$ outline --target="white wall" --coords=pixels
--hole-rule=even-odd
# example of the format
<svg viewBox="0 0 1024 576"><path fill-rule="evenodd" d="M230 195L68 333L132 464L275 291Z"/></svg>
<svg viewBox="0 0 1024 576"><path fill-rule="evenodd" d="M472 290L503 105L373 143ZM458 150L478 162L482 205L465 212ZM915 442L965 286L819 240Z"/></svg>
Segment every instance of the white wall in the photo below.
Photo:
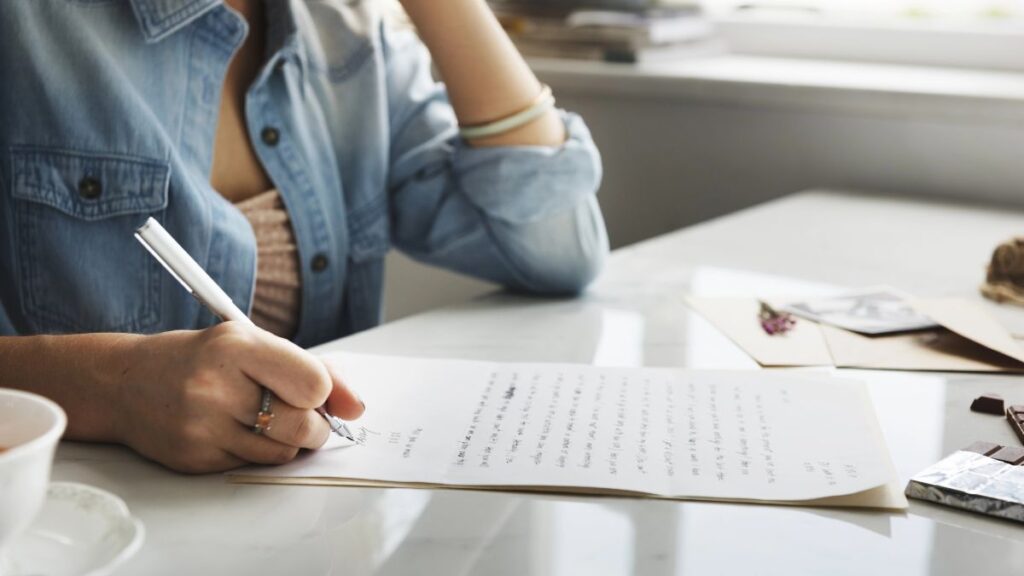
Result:
<svg viewBox="0 0 1024 576"><path fill-rule="evenodd" d="M846 188L1024 205L1024 125L1015 122L1002 124L930 117L903 117L734 105L720 105L625 97L612 98L572 94L560 100L586 117L605 157L606 175L602 195L611 237L616 245L629 244L648 237L776 197L812 187Z"/></svg>
<svg viewBox="0 0 1024 576"><path fill-rule="evenodd" d="M410 259L399 253L392 251L386 259L384 301L386 321L391 321L434 308L463 301L494 289L494 287L486 283L438 269L425 266Z"/></svg>

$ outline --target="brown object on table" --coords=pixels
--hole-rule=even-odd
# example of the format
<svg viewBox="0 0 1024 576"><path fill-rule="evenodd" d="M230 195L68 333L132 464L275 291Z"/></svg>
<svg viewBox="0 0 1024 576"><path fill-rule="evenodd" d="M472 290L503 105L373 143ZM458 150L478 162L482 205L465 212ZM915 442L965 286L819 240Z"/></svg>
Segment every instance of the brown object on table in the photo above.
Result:
<svg viewBox="0 0 1024 576"><path fill-rule="evenodd" d="M989 457L1011 465L1019 465L1024 463L1024 448L1012 446L1004 446L989 456Z"/></svg>
<svg viewBox="0 0 1024 576"><path fill-rule="evenodd" d="M974 399L970 407L971 411L999 416L1003 416L1005 412L1003 399L997 395L988 393Z"/></svg>
<svg viewBox="0 0 1024 576"><path fill-rule="evenodd" d="M1006 446L984 441L976 441L961 451L976 453L1012 465L1017 466L1024 465L1024 448L1015 446Z"/></svg>
<svg viewBox="0 0 1024 576"><path fill-rule="evenodd" d="M963 450L965 451L977 453L986 456L990 456L1002 448L1002 446L994 443L982 441L976 441Z"/></svg>
<svg viewBox="0 0 1024 576"><path fill-rule="evenodd" d="M1014 405L1007 408L1005 413L1008 421L1021 442L1024 442L1024 405Z"/></svg>
<svg viewBox="0 0 1024 576"><path fill-rule="evenodd" d="M1024 305L1024 237L1017 237L998 246L994 252L988 267L986 281L980 288L982 295L1000 303L1007 302L1019 305Z"/></svg>

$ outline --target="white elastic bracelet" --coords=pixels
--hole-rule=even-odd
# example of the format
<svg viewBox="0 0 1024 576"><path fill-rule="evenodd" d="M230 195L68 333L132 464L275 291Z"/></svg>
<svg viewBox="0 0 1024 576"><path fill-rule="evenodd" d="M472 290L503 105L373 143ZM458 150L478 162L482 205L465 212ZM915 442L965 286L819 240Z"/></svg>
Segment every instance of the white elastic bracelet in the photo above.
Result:
<svg viewBox="0 0 1024 576"><path fill-rule="evenodd" d="M460 128L459 133L462 138L468 140L484 138L502 134L523 126L538 118L552 109L556 103L550 86L544 85L541 93L533 103L524 110L502 119L485 124Z"/></svg>

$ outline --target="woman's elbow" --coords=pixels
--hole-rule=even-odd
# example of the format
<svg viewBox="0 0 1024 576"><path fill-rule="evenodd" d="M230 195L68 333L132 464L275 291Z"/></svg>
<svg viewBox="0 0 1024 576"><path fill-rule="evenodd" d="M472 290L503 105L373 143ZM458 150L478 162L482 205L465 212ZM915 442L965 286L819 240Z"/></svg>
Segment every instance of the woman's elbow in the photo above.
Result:
<svg viewBox="0 0 1024 576"><path fill-rule="evenodd" d="M609 242L604 222L595 197L591 196L576 210L560 218L545 223L542 230L537 230L523 236L524 240L519 244L517 258L525 290L536 294L565 296L576 295L584 291L601 273L609 253Z"/></svg>
<svg viewBox="0 0 1024 576"><path fill-rule="evenodd" d="M546 294L559 296L575 296L580 294L597 279L603 269L608 253L608 246L606 236L603 246L585 254L581 253L571 260L564 263L559 270L545 278L540 288L539 292Z"/></svg>

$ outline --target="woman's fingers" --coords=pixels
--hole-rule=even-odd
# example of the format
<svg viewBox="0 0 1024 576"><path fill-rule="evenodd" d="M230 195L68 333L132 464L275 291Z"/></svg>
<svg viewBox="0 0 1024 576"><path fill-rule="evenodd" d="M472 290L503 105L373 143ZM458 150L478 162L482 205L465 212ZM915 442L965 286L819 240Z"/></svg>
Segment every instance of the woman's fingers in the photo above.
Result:
<svg viewBox="0 0 1024 576"><path fill-rule="evenodd" d="M279 442L267 436L255 434L238 425L228 434L227 443L227 451L237 458L250 463L268 465L277 465L286 463L291 461L298 455L300 448Z"/></svg>
<svg viewBox="0 0 1024 576"><path fill-rule="evenodd" d="M207 365L219 367L213 376L221 382L216 393L217 405L231 414L233 426L253 436L259 436L285 448L245 438L241 447L236 447L226 439L218 441L231 453L253 462L272 463L289 459L286 449L317 449L325 443L331 433L329 424L313 410L325 405L332 414L346 420L358 418L364 410L362 402L322 361L292 343L249 325L227 322L208 330L213 346L208 347ZM269 390L272 398L270 411L274 416L261 435L251 432L261 408L262 389ZM250 460L247 455L255 455L258 459ZM239 438L233 431L229 438ZM263 446L261 452L255 446Z"/></svg>
<svg viewBox="0 0 1024 576"><path fill-rule="evenodd" d="M321 415L311 410L297 409L290 406L280 406L273 411L275 415L270 427L263 433L267 437L284 444L298 448L317 449L325 444L331 432L330 427Z"/></svg>
<svg viewBox="0 0 1024 576"><path fill-rule="evenodd" d="M257 383L268 388L287 403L299 408L314 409L324 404L332 390L331 380L323 363L311 354L294 344L255 327L233 322L226 322L210 329L214 339L219 345L213 352L230 358L243 373Z"/></svg>
<svg viewBox="0 0 1024 576"><path fill-rule="evenodd" d="M258 335L261 341L263 350L254 350L251 360L252 364L243 365L243 370L251 377L258 374L257 382L270 389L287 403L299 408L313 409L322 405L326 400L331 390L330 378L323 364L314 356L293 343L261 330Z"/></svg>
<svg viewBox="0 0 1024 576"><path fill-rule="evenodd" d="M345 420L354 420L360 417L365 411L365 405L356 393L350 389L330 366L326 366L329 375L331 379L332 389L326 405L327 411L333 415Z"/></svg>
<svg viewBox="0 0 1024 576"><path fill-rule="evenodd" d="M320 448L327 440L330 433L330 427L321 415L312 410L297 408L286 403L271 393L270 411L273 415L268 428L261 434L271 439L291 447L313 449ZM261 407L262 393L258 386L252 384L251 389L244 394L245 399L240 398L230 410L237 422L252 435L257 436L252 430Z"/></svg>

